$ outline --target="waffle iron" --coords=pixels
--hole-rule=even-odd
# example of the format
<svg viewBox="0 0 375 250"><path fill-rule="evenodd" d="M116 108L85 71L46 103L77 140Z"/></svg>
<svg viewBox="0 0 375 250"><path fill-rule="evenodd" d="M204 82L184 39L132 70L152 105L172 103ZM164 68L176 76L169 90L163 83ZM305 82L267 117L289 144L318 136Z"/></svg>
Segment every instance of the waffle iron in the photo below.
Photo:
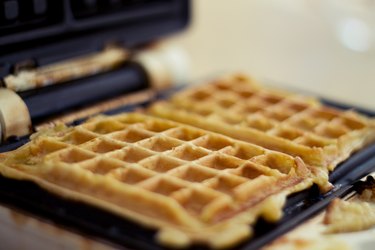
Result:
<svg viewBox="0 0 375 250"><path fill-rule="evenodd" d="M22 130L12 130L11 127L18 122L8 116L10 107L0 100L0 130L1 134L0 153L18 148L29 140L29 133L52 120L67 117L64 122L73 125L81 124L87 116L98 113L111 114L133 111L146 106L155 101L164 99L184 87L161 87L156 84L160 78L170 82L183 80L171 80L169 65L164 63L152 68L149 60L139 60L139 58L152 58L151 61L164 61L163 53L153 51L151 44L167 35L181 31L189 24L191 3L187 0L30 0L5 0L0 3L0 78L4 89L9 88L4 80L7 76L17 74L23 71L42 67L73 58L100 52L109 45L129 51L129 57L112 69L71 79L65 82L40 88L33 88L23 91L9 91L15 106L11 108L11 116L16 117L26 114L16 112L27 111L27 119L21 120ZM93 248L148 249L164 249L153 240L155 232L112 214L88 205L58 197L43 190L31 182L14 180L0 176L0 234L1 241L7 246L22 246L15 241L28 240L27 248L81 248L88 245ZM327 194L321 195L316 186L290 196L284 209L285 214L282 220L274 225L261 220L255 225L255 236L243 243L235 249L258 249L302 223L325 208L331 200L357 190L367 183L358 180L375 170L375 143L350 156L348 160L340 164L330 176L330 180L336 187ZM354 109L363 114L374 117L375 112L338 103L321 98L322 102L330 106L343 109ZM206 249L201 246L193 246L192 249ZM17 108L18 103L22 103L23 107ZM26 229L33 223L32 229ZM146 57L138 57L144 53ZM42 233L44 241L40 241Z"/></svg>

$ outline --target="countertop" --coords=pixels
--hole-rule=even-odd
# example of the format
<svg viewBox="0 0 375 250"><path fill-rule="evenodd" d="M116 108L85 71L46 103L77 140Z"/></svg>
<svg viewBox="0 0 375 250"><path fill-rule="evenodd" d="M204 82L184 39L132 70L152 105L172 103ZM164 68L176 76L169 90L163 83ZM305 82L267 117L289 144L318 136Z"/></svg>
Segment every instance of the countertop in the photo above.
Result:
<svg viewBox="0 0 375 250"><path fill-rule="evenodd" d="M171 38L168 42L176 43L186 49L192 63L191 74L194 81L206 78L219 73L238 71L245 72L261 79L272 80L282 87L292 87L353 105L358 105L375 111L375 14L365 28L374 28L371 33L358 33L355 24L354 31L350 26L344 35L349 36L349 41L343 42L336 25L343 20L358 21L360 25L362 13L352 13L351 8L343 14L339 7L332 5L328 6L321 1L308 1L291 0L283 1L239 0L235 1L213 0L198 1L193 1L192 21L188 30L177 36ZM363 41L363 35L369 41Z"/></svg>

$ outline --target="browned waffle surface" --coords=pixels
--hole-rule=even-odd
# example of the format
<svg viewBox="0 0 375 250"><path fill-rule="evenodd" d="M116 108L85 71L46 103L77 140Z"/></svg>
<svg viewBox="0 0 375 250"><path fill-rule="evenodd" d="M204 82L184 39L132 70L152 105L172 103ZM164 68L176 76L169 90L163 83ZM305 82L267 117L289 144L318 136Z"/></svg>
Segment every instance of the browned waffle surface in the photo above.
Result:
<svg viewBox="0 0 375 250"><path fill-rule="evenodd" d="M326 169L333 170L336 165L346 159L351 153L360 148L375 138L375 121L351 111L343 111L322 105L317 100L299 95L264 87L256 83L251 79L243 75L238 74L221 78L207 84L199 85L178 93L166 102L158 103L151 108L150 112L158 116L193 125L205 129L217 132L242 140L254 143L270 149L301 157L306 163Z"/></svg>
<svg viewBox="0 0 375 250"><path fill-rule="evenodd" d="M0 155L0 174L11 178L31 180L49 191L61 196L95 205L118 215L156 229L157 240L164 245L175 247L187 246L191 244L204 244L214 248L232 246L251 235L251 225L261 216L270 221L277 221L282 215L282 207L288 194L307 188L313 181L310 172L301 159L217 134L182 124L137 113L131 113L108 117L96 117L76 127L66 127L61 125L38 133L31 137L31 141L17 150Z"/></svg>

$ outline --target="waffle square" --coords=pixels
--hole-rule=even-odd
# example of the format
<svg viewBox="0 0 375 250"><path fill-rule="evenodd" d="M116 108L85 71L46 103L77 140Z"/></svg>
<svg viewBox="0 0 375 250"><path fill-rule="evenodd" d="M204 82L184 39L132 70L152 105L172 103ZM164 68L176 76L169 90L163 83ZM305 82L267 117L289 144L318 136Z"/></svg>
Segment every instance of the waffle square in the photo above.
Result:
<svg viewBox="0 0 375 250"><path fill-rule="evenodd" d="M242 74L228 76L215 80L209 84L199 85L177 93L165 102L160 102L151 107L150 112L155 115L195 126L230 136L234 138L253 143L274 150L301 157L308 164L321 167L327 170L333 170L337 164L349 157L352 153L375 139L375 121L352 111L344 111L325 106L315 99L287 92L265 87L258 84L253 80Z"/></svg>
<svg viewBox="0 0 375 250"><path fill-rule="evenodd" d="M68 127L60 125L33 135L30 142L14 151L0 154L0 173L9 178L31 180L47 190L61 196L90 204L157 230L156 238L162 244L174 247L182 247L194 244L203 244L215 248L231 246L252 235L251 225L261 216L269 221L277 221L282 215L282 207L288 194L308 188L314 181L314 176L300 158L291 156L190 126L138 113L131 113L114 116L102 116L93 118L76 127Z"/></svg>

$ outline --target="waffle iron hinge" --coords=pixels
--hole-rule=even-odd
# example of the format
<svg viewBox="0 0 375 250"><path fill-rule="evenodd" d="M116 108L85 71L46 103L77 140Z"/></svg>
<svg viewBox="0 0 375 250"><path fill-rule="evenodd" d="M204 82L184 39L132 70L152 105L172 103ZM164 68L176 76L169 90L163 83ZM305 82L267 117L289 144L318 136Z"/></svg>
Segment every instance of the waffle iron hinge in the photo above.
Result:
<svg viewBox="0 0 375 250"><path fill-rule="evenodd" d="M185 52L180 48L172 45L166 46L155 45L142 50L131 51L118 47L111 47L97 53L70 59L33 69L26 68L7 76L2 79L4 87L0 89L0 145L13 135L18 137L30 134L34 130L42 127L51 122L62 122L66 123L114 108L151 99L157 92L167 88L174 84L186 83L188 76L188 61ZM108 100L102 99L92 105L71 109L60 116L61 110L51 113L51 117L35 122L34 115L40 113L36 110L39 105L29 105L27 92L37 91L32 100L38 100L38 91L44 89L48 85L49 90L59 91L59 84L73 81L77 87L84 80L88 85L98 77L102 77L102 82L106 80L99 73L106 73L109 77L112 71L118 71L120 67L126 68L128 62L140 69L138 74L142 74L147 87L140 93L119 92L117 96ZM111 88L111 78L108 77L108 88ZM117 73L114 79L121 79L121 74ZM100 95L100 91L95 94L96 98ZM126 78L123 85L127 85ZM81 106L86 103L82 103L76 106ZM86 93L78 93L83 95Z"/></svg>

